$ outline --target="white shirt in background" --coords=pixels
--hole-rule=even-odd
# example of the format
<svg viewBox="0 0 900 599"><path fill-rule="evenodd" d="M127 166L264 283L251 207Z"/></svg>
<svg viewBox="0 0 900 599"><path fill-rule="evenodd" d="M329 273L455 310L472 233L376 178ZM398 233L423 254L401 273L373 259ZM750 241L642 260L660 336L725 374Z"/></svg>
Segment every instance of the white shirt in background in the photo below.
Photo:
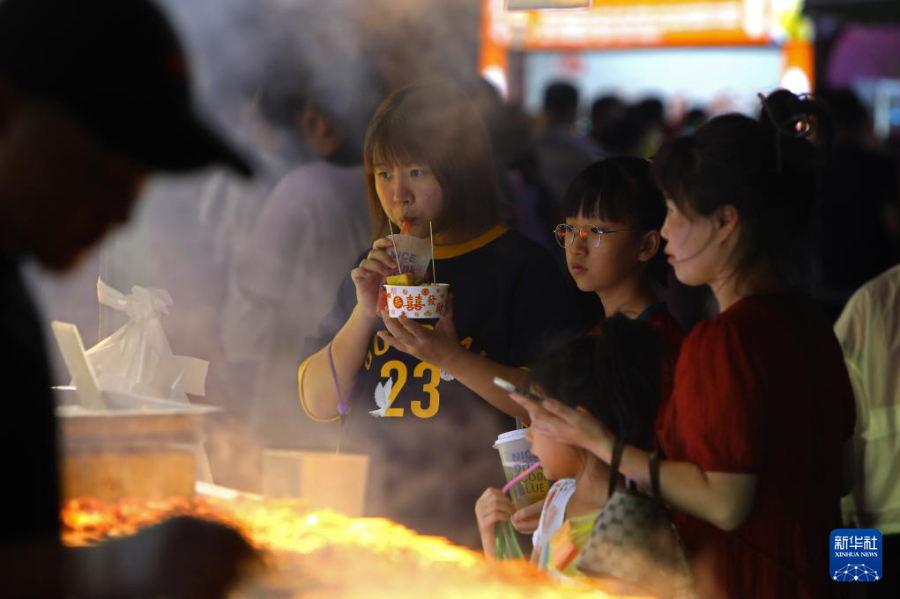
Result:
<svg viewBox="0 0 900 599"><path fill-rule="evenodd" d="M251 418L253 429L272 446L290 447L292 443L307 437L298 427L303 420L297 399L297 362L304 339L315 334L318 324L334 305L339 285L355 265L360 254L371 246L371 226L363 166L341 166L317 160L294 169L283 178L266 201L251 233L236 255L233 276L230 280L223 327L223 342L229 362L256 363L259 368L254 394Z"/></svg>
<svg viewBox="0 0 900 599"><path fill-rule="evenodd" d="M900 414L900 264L864 285L850 299L835 326L835 331L842 347L856 398L857 418L855 441L858 462L853 492L841 501L845 522L868 528L876 528L884 534L900 534Z"/></svg>

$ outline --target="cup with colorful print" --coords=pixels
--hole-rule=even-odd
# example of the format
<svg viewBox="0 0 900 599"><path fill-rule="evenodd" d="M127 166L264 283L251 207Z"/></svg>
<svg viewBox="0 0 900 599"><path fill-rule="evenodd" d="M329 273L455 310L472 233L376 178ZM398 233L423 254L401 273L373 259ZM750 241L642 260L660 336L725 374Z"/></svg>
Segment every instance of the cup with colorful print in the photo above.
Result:
<svg viewBox="0 0 900 599"><path fill-rule="evenodd" d="M433 284L417 286L407 285L394 285L388 284L384 286L386 291L386 304L390 318L397 318L402 314L413 319L430 319L439 318L444 315L446 311L449 288L449 284Z"/></svg>
<svg viewBox="0 0 900 599"><path fill-rule="evenodd" d="M526 438L527 430L523 429L517 429L499 435L493 447L498 450L505 475L508 482L537 462L538 458L530 452L531 442ZM510 490L510 495L517 510L542 500L546 497L550 486L549 481L545 478L542 468L538 467Z"/></svg>

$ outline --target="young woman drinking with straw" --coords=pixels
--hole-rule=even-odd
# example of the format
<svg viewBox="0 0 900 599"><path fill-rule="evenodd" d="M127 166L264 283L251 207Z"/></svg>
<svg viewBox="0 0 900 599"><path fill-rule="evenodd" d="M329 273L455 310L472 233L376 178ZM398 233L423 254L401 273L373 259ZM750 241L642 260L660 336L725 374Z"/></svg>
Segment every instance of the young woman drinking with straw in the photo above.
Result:
<svg viewBox="0 0 900 599"><path fill-rule="evenodd" d="M328 422L346 414L344 436L346 448L371 454L369 506L373 515L386 515L421 532L444 535L457 542L478 545L478 535L471 516L471 504L500 471L499 458L491 446L498 433L514 428L513 417L526 413L491 383L495 375L523 385L528 374L520 368L533 360L544 338L570 327L573 301L550 253L502 225L502 207L489 144L483 125L467 96L452 83L430 83L408 87L393 94L381 106L370 124L364 150L370 205L378 238L342 285L334 310L321 324L319 337L310 341L298 373L300 403L311 418ZM440 283L450 284L452 300L445 316L431 326L404 318L393 320L380 313L376 301L385 277L398 268L390 256L389 221L396 231L406 220L411 235L428 238L433 223L435 268ZM382 418L373 418L368 413L378 403Z"/></svg>
<svg viewBox="0 0 900 599"><path fill-rule="evenodd" d="M668 457L658 468L663 499L679 511L678 526L690 553L700 557L712 579L698 572L697 583L712 582L722 597L811 599L838 596L847 589L830 579L828 557L831 530L841 527L839 498L849 490L848 466L852 463L851 437L855 418L852 390L831 325L796 285L804 272L804 242L815 192L816 153L806 138L815 125L811 103L780 91L778 104L766 100L760 121L736 114L717 117L690 135L665 144L654 161L654 171L665 193L669 212L661 234L668 240L666 251L680 281L690 285L709 285L719 303L720 315L695 327L684 342L676 371L674 391L663 418L661 446ZM610 461L614 438L607 427L595 419L552 400L538 405L516 398L529 411L536 430L585 449L604 461ZM642 448L626 446L621 472L642 486L650 484L649 455Z"/></svg>

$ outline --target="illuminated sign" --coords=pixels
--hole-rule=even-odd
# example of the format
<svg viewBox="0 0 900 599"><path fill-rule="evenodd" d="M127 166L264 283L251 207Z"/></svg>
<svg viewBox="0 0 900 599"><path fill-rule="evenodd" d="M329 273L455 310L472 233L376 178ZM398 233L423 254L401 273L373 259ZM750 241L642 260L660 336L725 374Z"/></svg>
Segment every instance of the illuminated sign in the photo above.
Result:
<svg viewBox="0 0 900 599"><path fill-rule="evenodd" d="M508 11L507 6L531 4L566 4L536 0L487 0L487 13L490 17L488 32L492 42L505 47L524 50L552 49L567 50L616 47L767 44L771 42L772 3L785 0L596 0L589 9L568 11Z"/></svg>
<svg viewBox="0 0 900 599"><path fill-rule="evenodd" d="M554 9L589 8L592 0L507 0L507 10L531 10Z"/></svg>

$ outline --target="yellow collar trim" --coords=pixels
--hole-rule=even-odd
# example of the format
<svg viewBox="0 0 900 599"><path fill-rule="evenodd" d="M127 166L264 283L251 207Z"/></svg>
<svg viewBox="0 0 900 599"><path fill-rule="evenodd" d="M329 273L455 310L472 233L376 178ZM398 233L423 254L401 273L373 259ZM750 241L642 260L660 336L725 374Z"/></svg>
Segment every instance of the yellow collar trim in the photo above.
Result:
<svg viewBox="0 0 900 599"><path fill-rule="evenodd" d="M434 247L434 259L447 259L457 257L485 246L497 239L510 229L504 225L496 225L484 233L463 243Z"/></svg>

